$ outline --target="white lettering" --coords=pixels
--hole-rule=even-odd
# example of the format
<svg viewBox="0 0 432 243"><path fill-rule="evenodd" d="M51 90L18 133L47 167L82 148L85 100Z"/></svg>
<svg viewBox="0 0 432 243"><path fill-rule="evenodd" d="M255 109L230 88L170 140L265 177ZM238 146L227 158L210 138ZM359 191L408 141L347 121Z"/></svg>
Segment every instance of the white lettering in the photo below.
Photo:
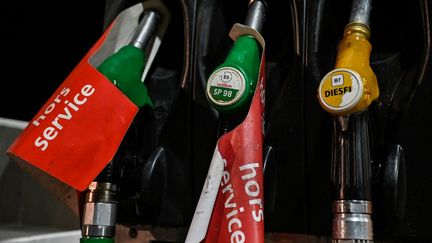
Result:
<svg viewBox="0 0 432 243"><path fill-rule="evenodd" d="M35 119L32 123L33 125L37 126L41 125L40 124L39 120L43 120L47 117L44 115L39 116L36 120Z"/></svg>
<svg viewBox="0 0 432 243"><path fill-rule="evenodd" d="M232 202L234 203L230 203L234 196L234 193L230 193L228 197L225 202L225 208L232 208L236 207L236 203Z"/></svg>
<svg viewBox="0 0 432 243"><path fill-rule="evenodd" d="M225 193L227 192L225 191L229 191L230 194L234 193L233 192L232 185L231 184L227 185L227 186L223 188L222 192Z"/></svg>
<svg viewBox="0 0 432 243"><path fill-rule="evenodd" d="M64 108L65 114L58 114L57 118L59 118L69 120L72 118L72 114L71 113L67 107Z"/></svg>
<svg viewBox="0 0 432 243"><path fill-rule="evenodd" d="M56 137L58 133L55 129L56 128L51 127L47 127L43 132L44 137L48 140L52 140Z"/></svg>
<svg viewBox="0 0 432 243"><path fill-rule="evenodd" d="M251 163L244 165L240 167L240 171L242 171L248 169L252 170L251 173L247 174L248 175L244 175L241 177L243 181L244 180L245 180L253 178L256 176L256 172L255 168L259 167L259 164L257 163Z"/></svg>
<svg viewBox="0 0 432 243"><path fill-rule="evenodd" d="M39 147L44 146L40 149L43 151L45 151L47 149L48 145L48 141L44 140L41 140L41 137L38 137L35 141L34 145L37 147Z"/></svg>
<svg viewBox="0 0 432 243"><path fill-rule="evenodd" d="M238 226L235 228L239 229L243 226L242 225L241 221L237 218L234 218L230 220L228 224L228 229L229 233L232 233L233 229L232 231L232 225L235 224Z"/></svg>
<svg viewBox="0 0 432 243"><path fill-rule="evenodd" d="M64 96L65 97L70 91L70 89L66 87L64 88L63 89L60 94Z"/></svg>
<svg viewBox="0 0 432 243"><path fill-rule="evenodd" d="M87 97L91 96L94 93L95 89L92 85L86 84L88 85L83 86L83 88L81 90L81 94Z"/></svg>
<svg viewBox="0 0 432 243"><path fill-rule="evenodd" d="M59 121L59 117L57 116L52 123L52 125L54 125L57 129L62 130L63 128L63 126L57 121Z"/></svg>
<svg viewBox="0 0 432 243"><path fill-rule="evenodd" d="M262 200L260 199L253 199L249 201L249 204L253 206L254 205L258 204L260 207L261 208L263 208Z"/></svg>
<svg viewBox="0 0 432 243"><path fill-rule="evenodd" d="M226 185L230 178L230 175L228 171L224 171L222 177L222 181L221 185L223 186Z"/></svg>
<svg viewBox="0 0 432 243"><path fill-rule="evenodd" d="M234 216L239 212L237 211L239 210L235 209L234 210L227 214L226 217L228 219ZM233 206L234 204L234 208L236 206L234 202Z"/></svg>
<svg viewBox="0 0 432 243"><path fill-rule="evenodd" d="M250 170L248 174L242 176L241 178L244 180L248 180L245 185L244 187L246 194L250 197L256 197L254 198L249 200L249 205L254 206L255 206L254 209L255 209L257 204L259 206L258 211L254 210L251 212L253 219L257 222L258 222L262 221L264 217L263 210L263 206L262 199L260 198L255 198L259 196L260 192L260 187L259 183L255 180L253 179L256 177L257 173L255 168L259 168L259 163L250 163L240 167L240 171L243 171L247 169Z"/></svg>
<svg viewBox="0 0 432 243"><path fill-rule="evenodd" d="M52 103L45 109L44 114L46 115L50 113L54 110L55 106L55 105L56 104Z"/></svg>
<svg viewBox="0 0 432 243"><path fill-rule="evenodd" d="M68 101L66 104L69 105L67 106L71 108L75 111L78 111L79 109L76 105L71 102Z"/></svg>
<svg viewBox="0 0 432 243"><path fill-rule="evenodd" d="M83 98L81 101L79 98L80 94L76 94L74 97L74 102L78 105L83 105L87 100L87 98Z"/></svg>
<svg viewBox="0 0 432 243"><path fill-rule="evenodd" d="M54 101L54 102L59 103L61 102L60 95L61 94L57 95L57 96Z"/></svg>
<svg viewBox="0 0 432 243"><path fill-rule="evenodd" d="M245 236L243 232L238 230L239 231L236 231L232 234L230 240L231 238L231 243L244 243L245 241Z"/></svg>
<svg viewBox="0 0 432 243"><path fill-rule="evenodd" d="M258 196L260 191L259 186L259 185L256 181L252 180L251 180L247 182L245 186L245 190L247 194L248 195L252 197L256 197Z"/></svg>
<svg viewBox="0 0 432 243"><path fill-rule="evenodd" d="M253 212L252 210L252 215L255 221L258 222L262 221L264 218L264 214L262 209L259 209L258 211L258 215L255 210Z"/></svg>
<svg viewBox="0 0 432 243"><path fill-rule="evenodd" d="M62 131L64 127L64 121L73 119L73 115L72 111L78 112L80 108L79 107L86 103L89 97L95 92L95 88L92 85L88 84L82 87L79 94L78 92L73 98L73 102L66 100L63 103L66 105L63 109L64 113L60 113L51 121L50 125L53 125L45 128L42 133L44 139L40 136L35 140L34 145L42 150L40 151L44 151L49 147L49 142L55 139L59 135L59 131ZM41 125L42 121L46 119L48 114L55 110L56 104L62 104L61 96L65 97L70 93L70 89L66 87L62 89L59 95L57 95L52 103L44 110L44 114L33 120L32 124L36 126Z"/></svg>

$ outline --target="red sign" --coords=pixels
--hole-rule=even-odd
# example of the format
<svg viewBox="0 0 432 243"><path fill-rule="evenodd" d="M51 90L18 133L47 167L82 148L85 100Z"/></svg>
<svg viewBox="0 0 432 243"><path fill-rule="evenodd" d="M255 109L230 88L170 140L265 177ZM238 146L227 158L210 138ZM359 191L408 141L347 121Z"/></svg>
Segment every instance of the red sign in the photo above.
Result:
<svg viewBox="0 0 432 243"><path fill-rule="evenodd" d="M114 156L120 144L138 109L125 95L91 65L87 62L91 56L96 53L105 40L110 30L108 29L56 91L36 115L23 132L15 141L8 150L8 155L17 159L23 160L42 170L70 186L82 191L88 186Z"/></svg>
<svg viewBox="0 0 432 243"><path fill-rule="evenodd" d="M211 243L220 242L233 242L264 243L264 211L263 176L263 127L264 123L265 71L265 60L263 53L261 62L259 79L249 111L245 120L237 127L219 139L199 201L186 239L186 243L207 242Z"/></svg>

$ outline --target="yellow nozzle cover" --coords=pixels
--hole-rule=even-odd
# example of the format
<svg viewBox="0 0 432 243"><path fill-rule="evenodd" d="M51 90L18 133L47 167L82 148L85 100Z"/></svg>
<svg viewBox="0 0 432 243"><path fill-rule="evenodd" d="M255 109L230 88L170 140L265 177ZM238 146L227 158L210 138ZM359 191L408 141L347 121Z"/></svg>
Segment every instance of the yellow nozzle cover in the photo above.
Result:
<svg viewBox="0 0 432 243"><path fill-rule="evenodd" d="M348 115L366 109L374 100L378 98L379 94L377 79L369 64L371 45L368 40L368 29L361 29L363 26L353 25L348 25L345 31L345 35L339 46L339 49L335 69L328 73L322 80L318 89L318 96L320 104L325 110L334 115ZM358 31L360 29L363 31Z"/></svg>

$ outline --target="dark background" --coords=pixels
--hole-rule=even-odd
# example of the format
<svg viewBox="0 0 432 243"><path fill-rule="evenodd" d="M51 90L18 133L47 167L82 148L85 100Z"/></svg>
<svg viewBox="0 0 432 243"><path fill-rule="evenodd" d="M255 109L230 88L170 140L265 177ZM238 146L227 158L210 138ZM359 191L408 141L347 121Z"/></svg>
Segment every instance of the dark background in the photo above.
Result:
<svg viewBox="0 0 432 243"><path fill-rule="evenodd" d="M0 89L0 117L12 118L22 120L30 120L80 60L87 51L100 36L103 30L104 10L105 2L101 0L89 1L79 0L65 3L61 3L26 1L6 1L2 4L0 20L2 55L3 63L0 67L1 84Z"/></svg>
<svg viewBox="0 0 432 243"><path fill-rule="evenodd" d="M331 231L331 189L330 179L331 117L321 109L316 98L316 90L321 79L333 66L338 45L349 16L350 2L341 0L308 1L304 0L282 1L268 0L269 8L263 34L267 42L267 84L266 111L267 131L266 144L274 149L265 175L266 191L266 231L329 235ZM376 127L374 193L374 222L376 237L402 242L428 241L432 238L430 200L432 184L430 150L432 143L432 81L430 44L431 0L403 1L386 1L373 2L372 23L372 49L371 64L379 80L381 97L371 108ZM142 197L124 200L121 206L126 212L118 219L125 223L150 223L163 226L188 226L208 168L216 137L217 117L205 102L203 87L209 74L224 58L232 42L226 35L234 22L242 22L246 14L246 1L189 0L185 1L168 1L173 18L151 74L149 88L156 101L168 103L168 107L161 105L149 119L151 124L144 130L158 138L143 142L147 147L139 163L143 166L153 161L147 158L160 148L165 152L165 159L157 159L171 179L163 188L155 187L149 191L141 191ZM29 121L103 32L105 1L90 1L78 0L60 6L45 2L30 2L5 1L0 20L3 64L0 68L1 79L0 94L0 116ZM401 145L405 152L405 161L400 173L406 176L397 183L405 189L383 187L383 169L389 149L395 145ZM179 88L178 83L183 71L181 66L188 57L190 64L187 75L187 87ZM164 89L157 85L161 81L172 85L170 93L174 98L165 100ZM183 19L186 13L191 18L187 25L192 30L184 32ZM152 213L142 215L132 210L137 205ZM385 191L400 192L395 198L384 197ZM183 47L187 37L194 43L188 50ZM148 201L154 191L167 193ZM140 175L133 167L124 169L134 175ZM123 1L125 7L137 1ZM190 7L185 14L182 3ZM126 154L132 150L126 146ZM123 183L136 183L132 180ZM150 115L143 114L140 119Z"/></svg>

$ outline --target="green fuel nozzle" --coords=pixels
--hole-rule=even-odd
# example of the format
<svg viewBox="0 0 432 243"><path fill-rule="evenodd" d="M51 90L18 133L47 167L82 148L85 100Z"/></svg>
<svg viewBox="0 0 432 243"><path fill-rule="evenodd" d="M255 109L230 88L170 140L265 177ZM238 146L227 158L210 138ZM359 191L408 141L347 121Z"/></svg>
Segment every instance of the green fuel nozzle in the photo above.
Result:
<svg viewBox="0 0 432 243"><path fill-rule="evenodd" d="M147 89L141 80L146 62L144 53L154 34L157 28L159 20L158 14L154 11L147 11L140 22L134 35L130 43L109 57L100 64L97 69L122 91L127 97L139 107L146 105L152 106L152 102L148 94ZM114 160L110 163L89 186L86 195L83 214L81 243L114 243L116 217L117 215L117 201L118 185L114 181L112 168Z"/></svg>
<svg viewBox="0 0 432 243"><path fill-rule="evenodd" d="M237 38L231 50L223 63L215 69L208 80L206 92L208 100L212 106L220 112L233 113L245 107L252 99L258 77L260 65L260 48L255 38L249 35L245 35ZM247 17L245 23L258 32L261 31L265 15L265 5L261 0L256 0L250 3Z"/></svg>
<svg viewBox="0 0 432 243"><path fill-rule="evenodd" d="M146 87L141 80L142 75L146 64L146 59L144 51L157 28L159 17L157 13L153 11L149 11L144 13L143 19L141 21L134 36L129 44L123 47L114 54L106 59L97 69L109 79L113 83L134 103L139 107L146 105L153 106Z"/></svg>

